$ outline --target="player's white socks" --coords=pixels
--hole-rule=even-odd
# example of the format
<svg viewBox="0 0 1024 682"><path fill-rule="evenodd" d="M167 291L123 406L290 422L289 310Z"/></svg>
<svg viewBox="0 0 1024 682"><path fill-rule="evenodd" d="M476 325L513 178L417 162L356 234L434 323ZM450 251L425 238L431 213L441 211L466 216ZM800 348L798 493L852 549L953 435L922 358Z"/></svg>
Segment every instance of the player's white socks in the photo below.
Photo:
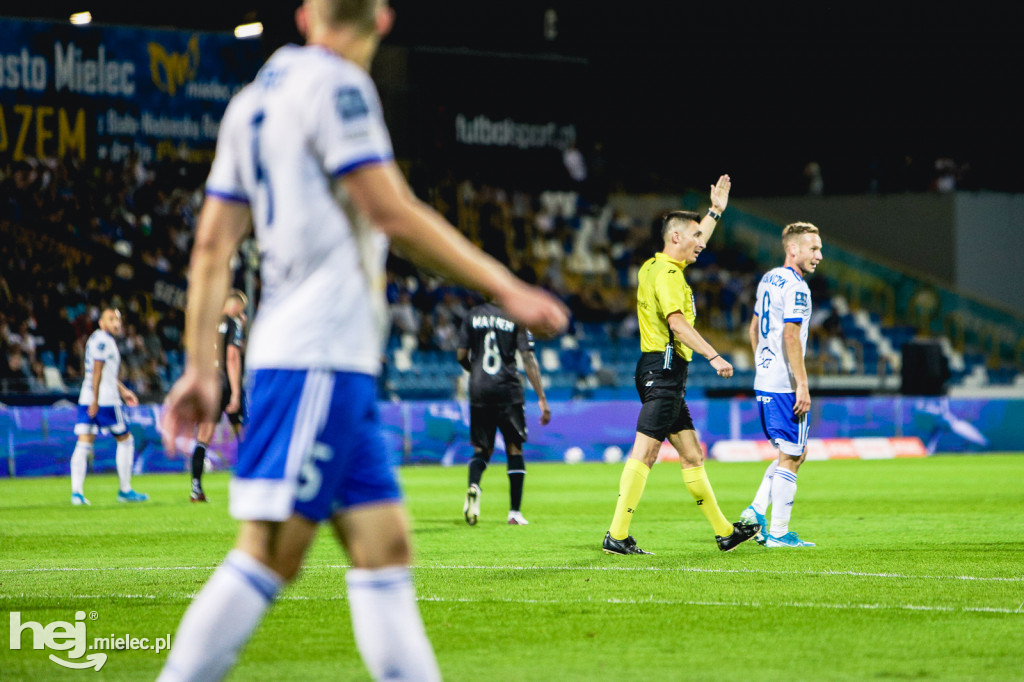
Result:
<svg viewBox="0 0 1024 682"><path fill-rule="evenodd" d="M127 438L117 442L116 449L116 466L119 480L120 492L127 493L132 489L131 484L132 469L134 458L134 438L129 434Z"/></svg>
<svg viewBox="0 0 1024 682"><path fill-rule="evenodd" d="M70 464L70 472L71 478L72 494L83 494L84 481L86 477L89 456L90 456L93 450L93 445L90 443L78 441L71 457Z"/></svg>
<svg viewBox="0 0 1024 682"><path fill-rule="evenodd" d="M758 514L764 515L768 507L772 502L771 488L773 477L778 464L778 460L773 460L768 466L751 505Z"/></svg>
<svg viewBox="0 0 1024 682"><path fill-rule="evenodd" d="M204 586L187 610L176 633L171 651L157 682L198 681L221 680L236 660L238 653L251 636L262 616L282 586L283 580L274 572L244 552L233 549Z"/></svg>
<svg viewBox="0 0 1024 682"><path fill-rule="evenodd" d="M775 537L780 537L789 532L789 524L797 487L797 473L780 468L775 471L771 486L772 511L771 515L770 534Z"/></svg>
<svg viewBox="0 0 1024 682"><path fill-rule="evenodd" d="M441 679L434 653L425 631L416 601L414 588L408 567L393 566L377 569L350 569L346 576L350 606L356 642L363 659L374 679L431 682Z"/></svg>

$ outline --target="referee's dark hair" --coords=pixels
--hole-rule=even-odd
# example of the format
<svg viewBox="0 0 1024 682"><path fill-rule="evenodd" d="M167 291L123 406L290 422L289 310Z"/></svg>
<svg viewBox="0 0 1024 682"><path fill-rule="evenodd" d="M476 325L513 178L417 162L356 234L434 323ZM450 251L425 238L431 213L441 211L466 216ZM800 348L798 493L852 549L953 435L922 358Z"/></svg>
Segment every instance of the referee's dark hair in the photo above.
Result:
<svg viewBox="0 0 1024 682"><path fill-rule="evenodd" d="M674 221L692 221L698 223L702 220L702 215L694 211L678 210L673 210L665 213L662 217L661 235L663 240L672 227L671 223Z"/></svg>

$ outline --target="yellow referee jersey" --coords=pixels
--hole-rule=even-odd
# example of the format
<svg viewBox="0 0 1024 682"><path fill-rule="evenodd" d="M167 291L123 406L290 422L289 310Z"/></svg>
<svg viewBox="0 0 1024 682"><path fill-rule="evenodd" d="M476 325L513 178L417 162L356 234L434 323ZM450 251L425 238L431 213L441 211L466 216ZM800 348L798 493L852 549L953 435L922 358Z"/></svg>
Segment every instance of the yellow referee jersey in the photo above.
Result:
<svg viewBox="0 0 1024 682"><path fill-rule="evenodd" d="M688 264L673 259L659 251L655 256L644 263L638 274L637 308L642 352L663 352L669 341L669 331L667 316L675 312L681 312L686 320L693 326L696 315L692 291L682 272ZM675 338L676 352L688 361L692 359L693 351Z"/></svg>

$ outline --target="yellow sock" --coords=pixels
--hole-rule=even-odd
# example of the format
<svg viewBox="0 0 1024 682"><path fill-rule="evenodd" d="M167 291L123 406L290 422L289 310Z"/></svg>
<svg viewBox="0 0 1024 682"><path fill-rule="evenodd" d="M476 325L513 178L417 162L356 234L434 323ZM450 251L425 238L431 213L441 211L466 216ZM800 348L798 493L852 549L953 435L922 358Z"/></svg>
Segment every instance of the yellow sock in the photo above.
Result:
<svg viewBox="0 0 1024 682"><path fill-rule="evenodd" d="M722 513L719 507L712 487L708 479L703 465L682 470L683 479L687 488L713 527L716 534L725 537L733 532L733 526Z"/></svg>
<svg viewBox="0 0 1024 682"><path fill-rule="evenodd" d="M642 461L630 458L626 461L620 480L619 496L610 530L611 538L619 540L625 539L629 534L629 528L633 513L641 498L650 470Z"/></svg>

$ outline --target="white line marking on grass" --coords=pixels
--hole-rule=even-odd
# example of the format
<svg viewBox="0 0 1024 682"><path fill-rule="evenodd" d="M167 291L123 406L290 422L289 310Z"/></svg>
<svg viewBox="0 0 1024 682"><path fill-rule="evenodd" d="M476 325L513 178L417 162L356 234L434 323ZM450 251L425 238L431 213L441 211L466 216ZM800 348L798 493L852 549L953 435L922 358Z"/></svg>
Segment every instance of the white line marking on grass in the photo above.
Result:
<svg viewBox="0 0 1024 682"><path fill-rule="evenodd" d="M562 600L555 599L465 598L432 596L418 596L417 601L444 603L497 603L543 605L653 605L742 608L782 608L848 610L900 610L924 612L957 613L982 613L1020 615L1022 609L980 606L936 606L905 604L876 604L853 603L838 604L805 602L759 602L656 599L652 597L644 599L623 599L619 598ZM192 600L196 594L171 593L162 595L132 595L112 594L90 595L79 594L69 595L0 595L0 600L34 599L87 600L107 599L172 600ZM334 595L319 597L304 595L281 595L274 601L347 601L346 595Z"/></svg>
<svg viewBox="0 0 1024 682"><path fill-rule="evenodd" d="M872 572L829 570L790 571L752 568L663 567L651 566L573 566L459 565L421 564L413 566L413 570L470 570L493 571L546 571L671 572L720 574L783 575L816 577L825 576L842 576L876 578L888 578L904 580L946 580L992 582L1024 582L1024 576L921 575L886 572ZM126 567L115 566L101 567L53 567L0 569L0 573L91 572L114 571L213 571L217 566ZM322 564L305 566L303 570L343 570L351 567L347 565Z"/></svg>
<svg viewBox="0 0 1024 682"><path fill-rule="evenodd" d="M765 569L736 568L673 567L627 566L493 566L479 565L435 565L423 564L414 566L414 570L430 569L501 570L605 571L678 572L736 574L789 575L802 576L839 576L910 579L1015 582L1024 582L1024 576L1012 576L1008 577L996 576L988 577L984 576L952 575L923 575L826 570L822 571L789 571Z"/></svg>
<svg viewBox="0 0 1024 682"><path fill-rule="evenodd" d="M43 595L22 593L15 595L0 595L0 599L6 600L25 599L59 599L63 600L76 599L149 599L154 600L158 598L166 598L175 596L177 595L125 594L111 594L89 595L82 594L60 595Z"/></svg>
<svg viewBox="0 0 1024 682"><path fill-rule="evenodd" d="M102 567L50 567L30 568L0 569L0 573L22 573L45 572L90 572L113 571L177 571L200 570L214 570L218 566L183 566L161 567L137 567L106 566Z"/></svg>

